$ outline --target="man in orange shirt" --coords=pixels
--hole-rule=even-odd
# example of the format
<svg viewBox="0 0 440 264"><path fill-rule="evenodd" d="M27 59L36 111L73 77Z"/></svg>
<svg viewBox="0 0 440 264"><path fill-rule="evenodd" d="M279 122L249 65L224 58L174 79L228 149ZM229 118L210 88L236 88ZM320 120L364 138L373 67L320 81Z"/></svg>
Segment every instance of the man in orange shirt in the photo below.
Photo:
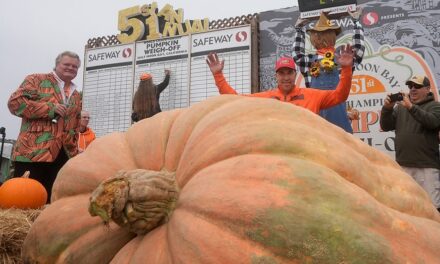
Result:
<svg viewBox="0 0 440 264"><path fill-rule="evenodd" d="M78 149L79 153L83 152L92 141L96 138L95 134L92 129L88 127L88 124L90 119L90 115L88 111L82 110L81 112L81 116L79 126L79 128Z"/></svg>
<svg viewBox="0 0 440 264"><path fill-rule="evenodd" d="M264 92L249 94L248 96L256 97L271 98L290 103L306 108L313 112L318 114L321 109L325 109L336 105L347 100L350 91L352 76L352 68L354 52L348 43L346 46L342 48L340 54L336 54L337 61L341 68L341 76L338 84L336 90L320 90L308 88L295 87L296 73L296 68L293 59L288 57L283 57L278 60L275 68L278 87ZM219 60L217 53L210 53L206 61L213 75L220 94L238 94L227 82L222 72L224 65L224 61Z"/></svg>

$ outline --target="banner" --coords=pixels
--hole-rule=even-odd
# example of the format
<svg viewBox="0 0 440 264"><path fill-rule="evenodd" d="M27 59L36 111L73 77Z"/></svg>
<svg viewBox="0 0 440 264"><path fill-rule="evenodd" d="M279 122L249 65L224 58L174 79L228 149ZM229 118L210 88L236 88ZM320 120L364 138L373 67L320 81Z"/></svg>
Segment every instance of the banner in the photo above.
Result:
<svg viewBox="0 0 440 264"><path fill-rule="evenodd" d="M356 0L298 0L298 4L301 18L319 17L321 12L328 12L332 14L345 13L349 10L349 11L356 10Z"/></svg>
<svg viewBox="0 0 440 264"><path fill-rule="evenodd" d="M430 79L432 91L438 99L438 82L440 75L440 26L439 1L407 1L403 2L398 0L382 1L363 1L358 1L358 5L364 9L360 20L365 30L365 42L366 50L362 63L356 67L352 83L351 93L346 103L361 112L360 120L352 123L354 135L370 145L394 156L394 132L382 132L379 123L381 109L387 94L401 91L408 92L405 82L412 76L416 74L424 74ZM276 59L284 54L291 55L292 47L288 45L294 41L294 31L293 27L299 15L299 11L293 8L277 10L261 13L260 18L260 55L260 88L264 90L276 87L273 69ZM349 16L336 20L332 20L333 24L340 25L343 31L338 37L336 46L352 42L353 24ZM314 53L314 51L307 36L306 45L306 53ZM304 86L304 79L298 74L298 86ZM313 22L307 26L313 27Z"/></svg>

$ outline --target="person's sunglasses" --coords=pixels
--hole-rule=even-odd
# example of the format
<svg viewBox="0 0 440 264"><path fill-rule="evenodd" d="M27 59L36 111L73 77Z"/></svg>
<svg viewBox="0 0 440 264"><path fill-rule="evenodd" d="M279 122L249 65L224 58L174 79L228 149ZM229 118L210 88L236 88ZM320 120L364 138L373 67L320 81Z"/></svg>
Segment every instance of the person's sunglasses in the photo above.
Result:
<svg viewBox="0 0 440 264"><path fill-rule="evenodd" d="M409 84L408 85L409 90L410 89L415 88L416 89L420 89L424 87L425 86L417 84L411 83Z"/></svg>

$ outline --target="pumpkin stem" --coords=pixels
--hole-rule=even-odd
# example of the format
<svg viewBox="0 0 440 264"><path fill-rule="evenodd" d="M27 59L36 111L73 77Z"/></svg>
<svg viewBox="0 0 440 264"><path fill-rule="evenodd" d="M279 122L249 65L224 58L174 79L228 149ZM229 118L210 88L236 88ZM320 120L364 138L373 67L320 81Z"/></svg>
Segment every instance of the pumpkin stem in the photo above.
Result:
<svg viewBox="0 0 440 264"><path fill-rule="evenodd" d="M90 200L89 212L93 216L98 216L107 224L111 220L121 226L128 226L129 230L137 234L145 234L160 225L167 222L175 207L179 192L175 180L175 173L153 171L138 169L129 171L119 171L114 177L103 182L95 189Z"/></svg>

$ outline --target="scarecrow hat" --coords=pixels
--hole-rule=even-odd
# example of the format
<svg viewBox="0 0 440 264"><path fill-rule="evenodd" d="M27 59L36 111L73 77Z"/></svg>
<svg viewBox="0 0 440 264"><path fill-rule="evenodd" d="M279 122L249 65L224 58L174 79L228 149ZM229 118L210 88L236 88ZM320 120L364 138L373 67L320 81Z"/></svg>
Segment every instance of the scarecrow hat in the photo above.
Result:
<svg viewBox="0 0 440 264"><path fill-rule="evenodd" d="M341 29L340 26L334 25L332 25L330 20L328 18L324 12L321 12L321 14L318 21L315 24L313 28L306 30L309 31L313 31L322 32L328 30L335 30L337 36L338 35L341 33Z"/></svg>

